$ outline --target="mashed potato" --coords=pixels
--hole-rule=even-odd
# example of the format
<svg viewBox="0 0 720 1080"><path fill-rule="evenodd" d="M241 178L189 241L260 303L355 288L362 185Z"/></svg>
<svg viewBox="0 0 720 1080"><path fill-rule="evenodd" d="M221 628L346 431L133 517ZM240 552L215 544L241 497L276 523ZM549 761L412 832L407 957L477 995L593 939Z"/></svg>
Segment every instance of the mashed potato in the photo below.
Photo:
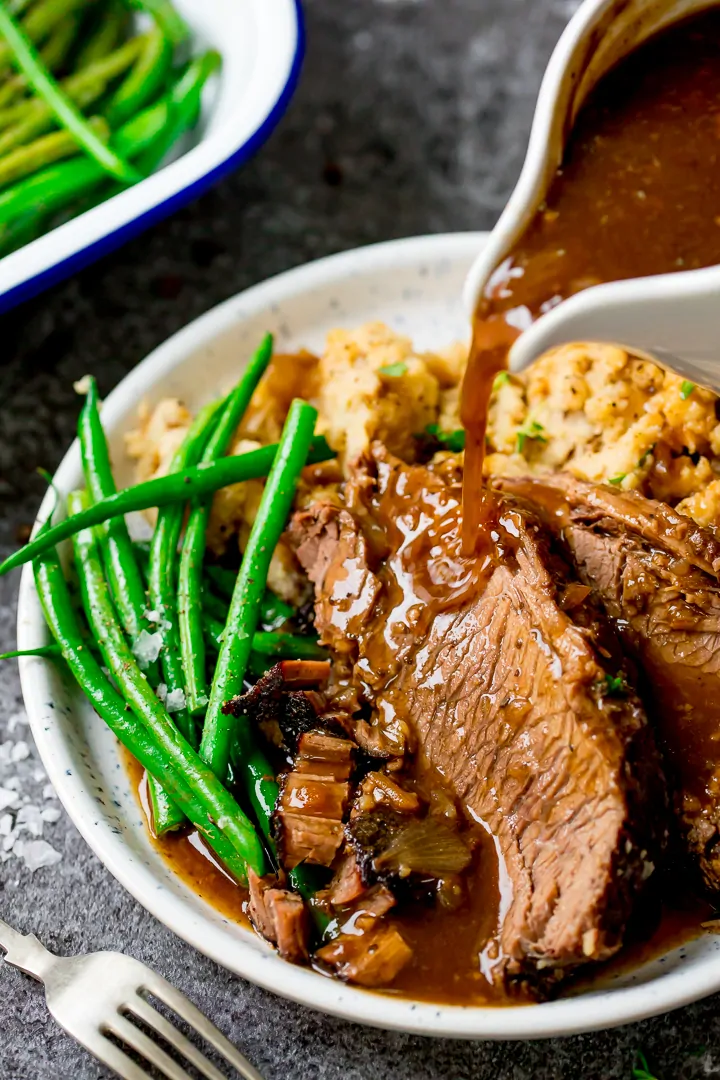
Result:
<svg viewBox="0 0 720 1080"><path fill-rule="evenodd" d="M522 375L501 375L496 381L489 416L486 473L500 475L538 474L563 469L587 479L610 483L666 501L704 525L720 526L720 425L716 411L718 397L616 347L579 344L552 349ZM382 323L370 323L353 330L331 330L322 355L276 356L255 394L232 449L236 453L277 440L290 401L297 395L312 401L319 410L318 426L345 464L378 438L396 455L413 461L426 431L449 435L459 431L459 395L468 350L459 344L439 353L422 352ZM191 416L180 402L169 399L141 412L139 428L127 437L127 451L137 462L138 480L164 473L189 424ZM243 548L262 493L261 481L226 488L215 497L209 535L211 549L220 554L235 535ZM288 549L280 548L271 571L271 586L282 596L296 603L303 585Z"/></svg>

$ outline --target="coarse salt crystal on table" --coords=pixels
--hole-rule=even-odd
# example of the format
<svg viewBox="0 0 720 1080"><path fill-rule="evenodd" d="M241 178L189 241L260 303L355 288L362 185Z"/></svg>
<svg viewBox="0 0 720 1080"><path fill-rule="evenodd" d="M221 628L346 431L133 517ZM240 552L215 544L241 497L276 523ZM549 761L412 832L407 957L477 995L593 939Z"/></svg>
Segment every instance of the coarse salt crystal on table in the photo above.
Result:
<svg viewBox="0 0 720 1080"><path fill-rule="evenodd" d="M9 717L7 724L8 733L13 733L18 726L26 726L29 722L26 712L18 712Z"/></svg>
<svg viewBox="0 0 720 1080"><path fill-rule="evenodd" d="M11 751L11 761L15 763L25 760L30 756L30 750L27 742L21 740L15 744Z"/></svg>
<svg viewBox="0 0 720 1080"><path fill-rule="evenodd" d="M43 788L42 792L42 796L45 800L49 799L53 799L55 797L55 793L53 785L51 783L47 783Z"/></svg>
<svg viewBox="0 0 720 1080"><path fill-rule="evenodd" d="M17 793L6 787L0 787L0 811L10 808L11 809L17 808L19 804L19 799Z"/></svg>
<svg viewBox="0 0 720 1080"><path fill-rule="evenodd" d="M30 832L33 836L38 837L42 836L43 830L43 817L38 807L30 804L22 807L17 814L15 824L17 830L24 829Z"/></svg>
<svg viewBox="0 0 720 1080"><path fill-rule="evenodd" d="M58 863L63 856L44 840L33 840L31 841L18 841L15 846L16 852L22 859L28 869L33 872L44 867L52 866ZM19 853L16 849L22 845Z"/></svg>
<svg viewBox="0 0 720 1080"><path fill-rule="evenodd" d="M61 811L57 808L49 807L42 810L41 814L43 821L51 824L59 821L62 815Z"/></svg>

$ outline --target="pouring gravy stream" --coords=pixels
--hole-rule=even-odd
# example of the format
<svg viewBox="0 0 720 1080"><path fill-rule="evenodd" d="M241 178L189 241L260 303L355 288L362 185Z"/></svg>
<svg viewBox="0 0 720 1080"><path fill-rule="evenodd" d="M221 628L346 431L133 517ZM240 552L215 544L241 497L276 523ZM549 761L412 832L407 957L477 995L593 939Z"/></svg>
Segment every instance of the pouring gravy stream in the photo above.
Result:
<svg viewBox="0 0 720 1080"><path fill-rule="evenodd" d="M494 377L506 368L510 348L522 329L562 300L595 284L720 264L720 36L720 11L712 8L666 30L641 46L601 80L581 110L550 192L509 257L493 273L475 314L471 352L462 391L461 420L466 430L465 475L463 489L463 552L471 556L488 532L493 496L481 489L487 416Z"/></svg>

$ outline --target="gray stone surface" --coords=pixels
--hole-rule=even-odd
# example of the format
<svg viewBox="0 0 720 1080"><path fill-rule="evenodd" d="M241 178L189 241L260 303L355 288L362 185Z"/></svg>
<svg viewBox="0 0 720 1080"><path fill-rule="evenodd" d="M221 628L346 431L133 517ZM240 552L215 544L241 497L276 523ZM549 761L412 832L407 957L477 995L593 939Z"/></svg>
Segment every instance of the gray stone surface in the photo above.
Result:
<svg viewBox="0 0 720 1080"><path fill-rule="evenodd" d="M71 439L78 406L71 382L91 370L106 393L154 346L195 316L246 286L309 259L360 244L417 233L491 226L519 171L536 88L550 50L575 3L569 0L306 0L309 50L299 93L276 134L251 164L190 207L73 280L0 320L0 546L7 553L31 521L44 488L35 467L54 468ZM720 1074L720 1009L716 999L620 1031L531 1044L457 1043L366 1030L293 1006L235 978L186 946L140 908L99 863L64 816L45 835L64 854L61 865L31 874L15 859L0 865L0 914L62 952L122 948L157 967L212 1015L272 1080L313 1077L323 1080L552 1080L556 1078L630 1078L634 1050L642 1048L663 1079ZM99 1080L108 1074L60 1032L46 1014L39 988L12 969L0 965L0 1079L9 1080ZM22 707L14 664L0 666L0 744L8 718ZM1 645L13 643L16 579L0 579Z"/></svg>

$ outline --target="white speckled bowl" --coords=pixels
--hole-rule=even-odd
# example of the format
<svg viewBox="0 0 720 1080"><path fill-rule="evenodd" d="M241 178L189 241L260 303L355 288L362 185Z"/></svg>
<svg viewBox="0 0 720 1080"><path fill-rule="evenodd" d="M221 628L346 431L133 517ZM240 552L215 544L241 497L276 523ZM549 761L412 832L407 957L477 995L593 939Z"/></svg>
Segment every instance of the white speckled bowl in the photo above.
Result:
<svg viewBox="0 0 720 1080"><path fill-rule="evenodd" d="M113 737L54 663L29 657L20 663L23 692L36 743L60 799L86 841L119 881L154 915L190 943L227 968L267 989L323 1011L364 1023L425 1034L471 1038L530 1038L573 1033L618 1025L672 1009L720 989L720 940L709 935L592 991L550 1003L512 1008L439 1006L358 990L283 961L251 932L223 918L177 879L150 845ZM477 234L455 234L394 241L331 257L279 276L244 293L204 315L155 351L118 386L104 404L103 418L112 439L120 484L130 481L128 466L122 463L122 434L132 425L138 401L176 393L196 408L230 383L264 330L272 330L284 352L303 346L320 350L328 328L380 319L412 337L420 348L441 346L469 335L461 294L464 277L485 236ZM19 648L30 648L48 638L28 567L21 582L18 623ZM80 453L74 443L54 478L63 493L81 484ZM41 509L41 520L51 507L48 498Z"/></svg>

